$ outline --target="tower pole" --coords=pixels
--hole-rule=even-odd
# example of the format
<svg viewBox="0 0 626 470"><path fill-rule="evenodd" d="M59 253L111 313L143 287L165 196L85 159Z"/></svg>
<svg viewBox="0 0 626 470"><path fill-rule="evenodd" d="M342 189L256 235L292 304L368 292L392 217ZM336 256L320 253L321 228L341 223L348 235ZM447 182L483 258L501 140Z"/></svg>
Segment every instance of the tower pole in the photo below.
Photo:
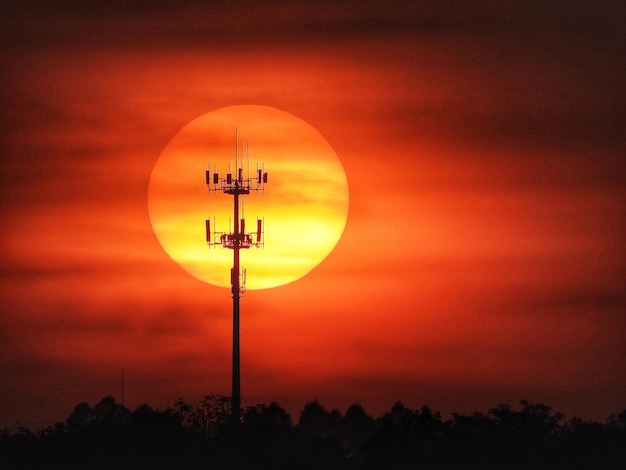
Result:
<svg viewBox="0 0 626 470"><path fill-rule="evenodd" d="M241 409L240 372L240 278L239 280L240 266L239 253L240 247L239 216L239 181L235 181L234 196L234 227L233 268L231 272L231 278L233 306L233 340L232 363L232 407L231 411L233 420L236 424L240 421Z"/></svg>
<svg viewBox="0 0 626 470"><path fill-rule="evenodd" d="M264 239L261 219L257 219L257 225L256 242L252 241L252 234L246 232L244 219L239 215L240 196L248 195L251 191L264 193L268 177L263 167L257 170L255 177L244 177L243 168L239 168L237 146L236 142L235 163L235 174L231 174L229 162L229 170L225 178L220 176L217 172L217 167L212 174L210 165L205 174L207 189L211 192L221 192L233 196L234 226L234 231L230 233L211 231L211 223L210 219L205 220L206 240L209 246L219 246L233 250L233 266L231 270L231 290L233 302L232 361L232 376L231 417L233 423L238 424L241 420L240 356L240 296L245 290L245 268L242 273L240 266L240 250L254 246L258 248L264 245Z"/></svg>

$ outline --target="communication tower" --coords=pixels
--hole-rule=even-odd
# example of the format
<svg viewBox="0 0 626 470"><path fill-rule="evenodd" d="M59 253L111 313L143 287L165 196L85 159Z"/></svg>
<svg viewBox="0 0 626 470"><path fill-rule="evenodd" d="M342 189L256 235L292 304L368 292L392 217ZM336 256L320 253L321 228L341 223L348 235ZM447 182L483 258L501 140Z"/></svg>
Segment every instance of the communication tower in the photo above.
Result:
<svg viewBox="0 0 626 470"><path fill-rule="evenodd" d="M233 250L233 266L231 270L231 288L233 303L233 341L232 364L232 401L231 406L232 418L235 423L239 423L241 414L240 367L240 295L245 292L246 270L240 268L240 249L248 249L253 246L257 248L264 246L263 219L256 219L256 233L246 232L245 218L240 216L240 206L243 210L243 196L248 195L252 192L264 192L269 175L264 170L264 166L257 167L255 175L250 175L248 155L248 173L244 177L244 169L239 167L239 147L238 130L236 129L235 142L235 174L231 173L231 165L225 176L220 176L215 165L212 173L210 163L206 172L206 184L210 194L220 192L233 196L233 209L234 231L229 233L212 231L210 218L205 220L206 235L206 241L209 246L219 246ZM248 144L246 140L245 145L246 154L248 154ZM242 140L242 164L243 160L244 143ZM213 231L216 224L213 220Z"/></svg>

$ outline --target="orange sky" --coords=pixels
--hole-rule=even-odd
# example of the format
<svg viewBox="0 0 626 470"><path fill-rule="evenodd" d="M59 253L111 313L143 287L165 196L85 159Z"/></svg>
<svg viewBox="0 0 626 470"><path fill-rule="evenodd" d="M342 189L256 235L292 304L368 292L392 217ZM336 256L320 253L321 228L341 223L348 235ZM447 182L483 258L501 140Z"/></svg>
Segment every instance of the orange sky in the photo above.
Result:
<svg viewBox="0 0 626 470"><path fill-rule="evenodd" d="M297 418L303 403L316 398L328 408L344 409L356 400L377 416L399 399L414 409L426 404L443 412L474 412L523 398L549 405L560 411L601 420L626 408L626 305L624 88L625 8L619 1L545 6L543 2L471 2L472 8L440 1L410 2L350 2L339 9L333 1L298 7L292 2L261 10L252 2L209 9L196 4L171 9L140 3L131 10L115 2L104 8L10 2L3 7L0 54L3 72L0 81L2 168L0 251L0 425L62 421L81 400L92 404L107 394L121 399L121 369L126 371L126 405L163 407L181 396L192 402L207 393L230 394L230 299L228 290L201 283L175 264L160 246L150 224L147 199L150 174L159 154L180 128L202 114L225 106L252 104L275 107L305 120L322 134L341 160L350 188L348 221L341 240L325 261L301 280L279 288L248 292L242 302L242 395L248 404L276 400Z"/></svg>

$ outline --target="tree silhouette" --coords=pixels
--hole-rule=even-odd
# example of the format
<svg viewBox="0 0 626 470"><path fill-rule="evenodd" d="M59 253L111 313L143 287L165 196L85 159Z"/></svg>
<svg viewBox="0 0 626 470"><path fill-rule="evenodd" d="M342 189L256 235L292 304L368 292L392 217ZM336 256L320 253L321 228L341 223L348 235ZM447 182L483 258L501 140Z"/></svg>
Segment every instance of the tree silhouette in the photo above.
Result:
<svg viewBox="0 0 626 470"><path fill-rule="evenodd" d="M340 425L341 417L340 413L336 410L329 412L316 400L306 403L301 412L298 424L298 429L303 433L310 436L314 436L320 438L330 438L334 436L339 429Z"/></svg>
<svg viewBox="0 0 626 470"><path fill-rule="evenodd" d="M372 417L368 415L360 404L356 403L349 406L345 414L343 430L344 438L344 444L348 451L347 458L352 461L362 461L364 457L362 450L363 445L370 439L374 431L374 421Z"/></svg>
<svg viewBox="0 0 626 470"><path fill-rule="evenodd" d="M246 408L243 415L243 423L250 432L261 433L267 433L286 432L292 429L292 421L289 414L275 402L271 402L268 406L260 404Z"/></svg>
<svg viewBox="0 0 626 470"><path fill-rule="evenodd" d="M336 410L328 412L316 399L305 404L301 412L297 427L298 432L303 436L302 445L300 451L302 455L300 462L306 468L340 468L349 452L343 444L340 433L342 422L341 414Z"/></svg>
<svg viewBox="0 0 626 470"><path fill-rule="evenodd" d="M86 401L81 403L77 404L66 420L67 430L73 433L85 432L93 427L95 418L94 417L94 411Z"/></svg>
<svg viewBox="0 0 626 470"><path fill-rule="evenodd" d="M429 465L433 459L437 458L441 452L441 446L442 434L445 426L438 412L432 412L429 407L423 406L418 412L408 408L399 400L392 407L390 411L377 420L378 425L375 432L364 446L364 451L367 459L382 462L386 461L395 466L402 467L415 463L421 466Z"/></svg>
<svg viewBox="0 0 626 470"><path fill-rule="evenodd" d="M206 395L196 404L187 403L180 397L171 408L155 410L145 403L132 412L110 397L105 397L92 408L85 402L77 404L63 423L35 432L19 426L0 431L0 465L2 469L150 469L266 468L271 470L418 468L423 470L470 469L500 469L567 470L579 468L607 469L621 468L626 460L626 410L612 415L603 423L573 417L569 420L546 405L520 400L518 408L502 403L485 413L478 412L468 415L453 413L451 421L443 421L439 413L426 406L414 411L398 400L387 413L375 419L369 416L359 403L351 405L344 416L337 410L328 411L316 400L305 404L295 427L287 412L275 402L244 408L241 425L235 426L229 421L230 399L217 395Z"/></svg>

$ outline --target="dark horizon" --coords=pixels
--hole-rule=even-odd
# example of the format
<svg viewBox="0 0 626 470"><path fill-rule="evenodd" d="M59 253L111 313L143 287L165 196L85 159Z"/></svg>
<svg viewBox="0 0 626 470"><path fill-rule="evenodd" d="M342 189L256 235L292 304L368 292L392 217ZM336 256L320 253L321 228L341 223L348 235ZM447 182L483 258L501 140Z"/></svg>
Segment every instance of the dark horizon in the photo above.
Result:
<svg viewBox="0 0 626 470"><path fill-rule="evenodd" d="M432 407L428 403L414 404L408 404L400 398L390 403L388 408L373 414L357 400L352 401L343 409L335 407L328 407L314 396L298 407L284 408L278 400L270 400L266 403L249 403L243 395L240 404L242 413L259 406L265 406L269 403L278 405L282 409L294 420L294 426L297 421L296 417L300 416L304 408L311 403L316 403L329 412L343 416L353 405L359 405L372 419L380 419L399 403L409 409L419 410L425 407L438 415L444 421L450 421L455 415L464 416L469 416L477 414L488 414L489 410L504 406L513 409L519 408L520 404L526 403L539 405L562 417L564 421L580 420L586 423L594 423L605 424L615 417L626 413L626 408L613 411L603 418L588 418L585 413L566 414L553 407L548 403L521 398L514 400L496 400L491 407L466 411L453 407L445 411ZM156 412L167 412L176 408L176 403L181 402L199 408L201 403L209 397L213 400L230 403L230 396L213 393L206 393L194 400L188 402L189 398L180 395L167 401L166 403L158 404L144 402L130 407L116 398L115 394L109 394L91 403L87 400L83 400L78 403L61 418L51 421L0 423L0 431L11 432L9 431L23 428L36 433L49 429L60 423L65 423L75 407L80 404L94 405L103 400L111 400L118 405L123 407L130 412L134 412L143 407L147 406Z"/></svg>
<svg viewBox="0 0 626 470"><path fill-rule="evenodd" d="M426 405L414 410L398 401L382 416L374 418L358 403L354 403L343 413L327 409L316 400L305 403L296 421L276 402L245 407L236 423L232 421L230 398L207 394L199 403L189 404L181 398L165 410L156 410L144 404L132 412L111 397L104 397L92 407L84 402L77 404L65 421L35 433L23 428L0 430L0 457L7 468L80 468L121 469L138 467L204 469L222 465L237 468L252 465L256 468L330 469L406 468L440 469L507 468L529 469L616 468L626 455L626 410L612 415L604 424L574 418L568 419L547 405L522 400L515 406L500 403L487 411L477 411L470 415L454 414L448 421Z"/></svg>

